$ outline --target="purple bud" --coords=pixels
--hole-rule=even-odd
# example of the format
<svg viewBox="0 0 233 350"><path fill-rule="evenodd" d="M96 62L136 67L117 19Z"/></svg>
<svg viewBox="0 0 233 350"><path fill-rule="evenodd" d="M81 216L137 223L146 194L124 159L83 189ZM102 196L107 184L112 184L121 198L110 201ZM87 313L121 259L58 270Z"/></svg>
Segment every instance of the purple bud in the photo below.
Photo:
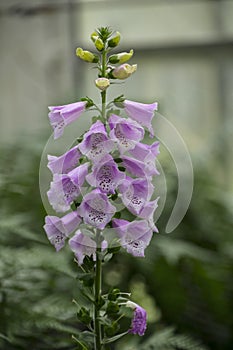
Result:
<svg viewBox="0 0 233 350"><path fill-rule="evenodd" d="M126 306L132 308L134 311L134 315L132 320L131 327L129 331L129 333L134 334L138 334L139 336L143 336L145 332L147 324L146 325L147 319L147 315L146 310L137 304L130 301L129 300L126 304Z"/></svg>

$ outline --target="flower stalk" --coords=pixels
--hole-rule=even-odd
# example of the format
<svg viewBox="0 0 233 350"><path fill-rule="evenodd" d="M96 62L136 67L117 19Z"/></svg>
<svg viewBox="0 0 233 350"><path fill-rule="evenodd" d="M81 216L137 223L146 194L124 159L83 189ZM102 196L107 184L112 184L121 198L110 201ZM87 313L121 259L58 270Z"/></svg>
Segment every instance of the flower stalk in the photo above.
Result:
<svg viewBox="0 0 233 350"><path fill-rule="evenodd" d="M146 311L138 305L130 301L130 293L123 293L117 288L112 288L102 296L102 268L122 246L128 253L136 257L145 257L144 252L157 228L154 223L154 212L157 207L157 199L152 199L154 188L152 181L153 176L158 174L155 164L155 159L159 152L157 141L150 145L142 142L147 131L153 137L152 119L158 103L144 104L127 100L121 95L106 104L108 86L117 80L128 79L136 70L138 66L125 63L133 56L133 50L109 56L110 51L120 43L120 33L115 34L107 27L102 27L92 33L91 38L98 53L94 53L78 48L76 52L78 57L89 64L95 63L99 72L95 84L100 91L101 103L99 107L90 97L84 97L78 102L67 105L50 107L49 119L54 131L54 139L61 137L66 127L80 117L83 112L88 109L97 111L99 115L93 116L91 128L77 139L78 144L60 156L48 155L48 167L54 176L47 193L49 201L54 210L59 213L71 212L61 217L48 215L45 220L44 228L51 244L59 251L64 247L68 238L71 251L75 253L75 260L78 265L77 279L81 292L88 302L83 305L76 302L78 319L88 331L80 332L78 337L72 337L83 350L104 350L106 345L114 342L129 333L142 336L146 329ZM128 316L123 307L131 308L133 312L131 327L126 331L121 329L121 319ZM114 106L124 110L126 117L118 110L113 110ZM129 223L125 209L131 214L132 219ZM110 228L113 238L107 234Z"/></svg>
<svg viewBox="0 0 233 350"><path fill-rule="evenodd" d="M96 252L96 258L95 279L95 294L94 315L94 320L95 342L95 350L101 350L102 344L101 346L102 342L101 325L99 320L100 314L101 299L102 287L102 269L101 248L101 232L100 230L96 230L96 241L97 245Z"/></svg>

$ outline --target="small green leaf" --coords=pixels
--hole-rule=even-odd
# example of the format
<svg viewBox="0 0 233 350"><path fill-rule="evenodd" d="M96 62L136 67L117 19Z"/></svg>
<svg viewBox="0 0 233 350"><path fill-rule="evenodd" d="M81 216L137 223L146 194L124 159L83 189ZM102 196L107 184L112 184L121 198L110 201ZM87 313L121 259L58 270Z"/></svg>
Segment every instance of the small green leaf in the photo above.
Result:
<svg viewBox="0 0 233 350"><path fill-rule="evenodd" d="M118 246L116 247L112 247L108 248L107 252L110 254L114 254L118 253L121 248L122 247Z"/></svg>
<svg viewBox="0 0 233 350"><path fill-rule="evenodd" d="M119 334L107 339L104 339L103 342L104 344L111 343L119 339L125 335L129 333L128 332L127 330L126 332L124 332L120 334Z"/></svg>
<svg viewBox="0 0 233 350"><path fill-rule="evenodd" d="M90 311L83 307L77 312L77 317L81 323L85 324L86 325L90 324L90 323L92 319L91 315L90 317Z"/></svg>

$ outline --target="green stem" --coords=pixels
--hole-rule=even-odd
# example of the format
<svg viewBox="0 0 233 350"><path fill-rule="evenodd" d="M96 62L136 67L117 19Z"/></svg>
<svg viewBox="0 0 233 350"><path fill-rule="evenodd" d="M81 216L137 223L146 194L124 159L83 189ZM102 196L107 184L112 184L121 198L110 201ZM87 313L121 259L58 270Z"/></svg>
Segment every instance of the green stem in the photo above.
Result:
<svg viewBox="0 0 233 350"><path fill-rule="evenodd" d="M103 350L102 345L102 340L101 325L99 321L100 313L100 308L102 281L102 270L101 247L101 231L97 229L96 232L96 246L97 244L96 253L96 258L95 281L95 295L94 316L94 320L95 342L95 350ZM101 110L102 119L106 120L106 90L101 92L101 101L102 105ZM105 47L102 53L102 59L101 76L106 78L106 72L107 52Z"/></svg>
<svg viewBox="0 0 233 350"><path fill-rule="evenodd" d="M106 68L107 53L105 49L104 49L102 53L102 77L106 78L106 70L107 66ZM106 90L105 90L101 92L102 106L102 116L105 120L106 118Z"/></svg>
<svg viewBox="0 0 233 350"><path fill-rule="evenodd" d="M101 235L101 233L98 229L96 232L96 242L97 246L96 253L96 260L95 281L95 295L94 316L94 320L95 340L95 350L101 350L102 346L101 344L102 342L101 325L99 321L99 317L100 315L99 311L100 307L101 292L102 284L102 263L100 255L101 251L101 239L100 241Z"/></svg>

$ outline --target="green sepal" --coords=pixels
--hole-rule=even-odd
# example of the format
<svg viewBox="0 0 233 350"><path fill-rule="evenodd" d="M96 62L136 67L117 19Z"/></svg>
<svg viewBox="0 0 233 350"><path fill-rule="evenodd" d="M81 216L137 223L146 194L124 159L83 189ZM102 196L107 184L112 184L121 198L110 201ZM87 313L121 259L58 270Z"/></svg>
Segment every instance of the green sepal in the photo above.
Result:
<svg viewBox="0 0 233 350"><path fill-rule="evenodd" d="M120 166L117 168L121 171L125 172L126 171L125 167L121 166Z"/></svg>
<svg viewBox="0 0 233 350"><path fill-rule="evenodd" d="M92 117L92 123L94 123L98 121L98 120L102 122L103 123L105 123L104 117L103 119L102 116L98 115L100 116L96 116Z"/></svg>
<svg viewBox="0 0 233 350"><path fill-rule="evenodd" d="M115 254L119 252L121 248L122 247L118 246L116 247L112 247L108 248L107 252L109 253L107 254Z"/></svg>
<svg viewBox="0 0 233 350"><path fill-rule="evenodd" d="M118 331L120 327L118 323L114 322L109 326L104 326L104 330L107 337L113 337Z"/></svg>
<svg viewBox="0 0 233 350"><path fill-rule="evenodd" d="M92 316L91 318L90 313L86 308L82 307L81 308L77 313L77 317L80 322L86 325L89 325L92 320Z"/></svg>
<svg viewBox="0 0 233 350"><path fill-rule="evenodd" d="M120 294L120 289L116 288L115 288L111 290L108 295L108 300L112 301L116 301Z"/></svg>
<svg viewBox="0 0 233 350"><path fill-rule="evenodd" d="M123 94L117 97L113 100L114 105L119 108L124 108L123 102L125 101L125 98Z"/></svg>
<svg viewBox="0 0 233 350"><path fill-rule="evenodd" d="M107 305L106 312L109 315L117 314L119 312L120 308L118 304L112 301L109 301Z"/></svg>
<svg viewBox="0 0 233 350"><path fill-rule="evenodd" d="M108 109L107 116L108 118L111 114L120 115L120 110L118 109L110 109L109 111Z"/></svg>
<svg viewBox="0 0 233 350"><path fill-rule="evenodd" d="M100 298L97 303L96 301L95 303L99 311L102 307L103 307L105 303L105 299L102 297L100 297Z"/></svg>
<svg viewBox="0 0 233 350"><path fill-rule="evenodd" d="M119 62L120 60L117 55L113 55L109 57L109 61L111 64L115 64Z"/></svg>
<svg viewBox="0 0 233 350"><path fill-rule="evenodd" d="M113 255L114 254L108 253L107 253L104 258L104 262L106 263L106 262L110 261Z"/></svg>
<svg viewBox="0 0 233 350"><path fill-rule="evenodd" d="M117 163L122 163L122 159L120 158L116 158L113 160Z"/></svg>
<svg viewBox="0 0 233 350"><path fill-rule="evenodd" d="M120 33L118 32L116 32L115 36L109 39L108 42L108 46L112 48L116 47L116 45L117 47L120 41Z"/></svg>
<svg viewBox="0 0 233 350"><path fill-rule="evenodd" d="M92 99L86 96L87 97L81 98L81 101L86 101L87 102L86 107L86 109L91 107L94 106L94 103Z"/></svg>
<svg viewBox="0 0 233 350"><path fill-rule="evenodd" d="M117 192L113 194L109 197L109 198L114 201L115 200L118 198L118 193Z"/></svg>

